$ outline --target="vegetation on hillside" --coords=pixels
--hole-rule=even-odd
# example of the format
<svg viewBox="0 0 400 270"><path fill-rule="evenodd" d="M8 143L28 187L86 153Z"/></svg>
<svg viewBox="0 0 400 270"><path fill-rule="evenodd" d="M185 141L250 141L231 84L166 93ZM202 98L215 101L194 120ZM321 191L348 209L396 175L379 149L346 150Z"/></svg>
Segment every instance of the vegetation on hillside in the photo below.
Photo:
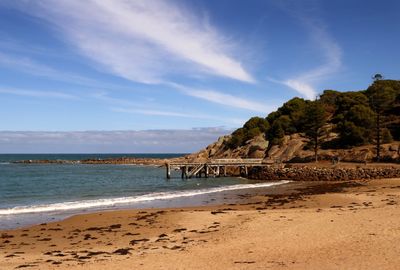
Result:
<svg viewBox="0 0 400 270"><path fill-rule="evenodd" d="M368 144L377 144L377 158L379 159L380 143L387 143L393 140L400 140L400 81L392 80L383 80L381 75L377 74L374 78L374 82L365 90L358 91L342 92L331 90L325 90L315 102L296 97L283 104L277 111L272 112L264 118L254 117L247 121L242 128L237 129L232 135L226 146L230 148L236 148L242 146L249 140L261 134L265 134L265 138L269 140L270 145L280 144L285 135L301 133L310 140L309 146L314 149L317 157L317 151L319 147L326 148L348 148ZM335 133L334 139L324 140L326 133Z"/></svg>

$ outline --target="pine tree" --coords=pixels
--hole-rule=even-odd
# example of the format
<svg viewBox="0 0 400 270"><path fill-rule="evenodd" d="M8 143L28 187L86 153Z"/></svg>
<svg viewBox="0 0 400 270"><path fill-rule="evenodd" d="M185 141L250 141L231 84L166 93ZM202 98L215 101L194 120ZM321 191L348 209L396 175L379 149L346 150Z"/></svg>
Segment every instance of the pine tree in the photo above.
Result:
<svg viewBox="0 0 400 270"><path fill-rule="evenodd" d="M371 106L376 114L376 125L375 129L376 133L376 160L379 162L381 158L380 153L381 144L382 140L382 130L383 114L386 109L395 101L396 94L393 88L389 86L380 85L379 81L384 77L381 74L377 74L373 77L375 81L373 85L368 89Z"/></svg>
<svg viewBox="0 0 400 270"><path fill-rule="evenodd" d="M315 161L318 161L318 150L320 146L321 142L321 137L325 134L325 130L323 128L327 120L327 116L326 111L322 104L318 101L314 101L309 104L308 105L305 110L304 119L305 134L309 139L314 149Z"/></svg>

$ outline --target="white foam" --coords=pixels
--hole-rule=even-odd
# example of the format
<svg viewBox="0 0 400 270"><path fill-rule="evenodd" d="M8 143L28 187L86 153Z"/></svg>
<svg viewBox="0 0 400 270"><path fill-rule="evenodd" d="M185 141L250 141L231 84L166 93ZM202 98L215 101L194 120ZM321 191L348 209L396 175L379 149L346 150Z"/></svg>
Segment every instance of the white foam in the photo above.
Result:
<svg viewBox="0 0 400 270"><path fill-rule="evenodd" d="M110 207L120 205L159 200L164 200L187 197L226 191L267 187L285 184L291 181L278 181L280 182L266 183L246 184L242 184L227 186L204 189L181 191L166 192L152 193L143 195L128 197L112 198L92 200L75 201L58 203L26 206L22 206L6 209L0 209L0 215L13 215L35 213L75 210L106 207Z"/></svg>

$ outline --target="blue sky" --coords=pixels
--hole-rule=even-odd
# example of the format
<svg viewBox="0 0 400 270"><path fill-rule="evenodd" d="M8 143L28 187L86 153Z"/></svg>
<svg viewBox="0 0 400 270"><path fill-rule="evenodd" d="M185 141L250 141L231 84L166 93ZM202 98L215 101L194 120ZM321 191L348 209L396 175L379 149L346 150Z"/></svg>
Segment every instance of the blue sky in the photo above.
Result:
<svg viewBox="0 0 400 270"><path fill-rule="evenodd" d="M218 127L219 133L215 134L215 128L210 129L216 137L242 125L251 116L265 116L288 99L297 96L312 99L325 89L352 90L365 89L371 82L371 75L381 72L387 78L400 79L400 23L398 19L399 1L324 0L302 1L255 0L247 1L156 0L148 1L90 0L84 1L64 0L0 1L0 112L3 117L0 126L0 151L23 151L25 146L5 147L12 139L4 131L30 132L28 138L44 132L63 134L79 131L121 131L182 130L185 134L194 128ZM187 147L188 151L195 149L188 141ZM130 150L146 151L144 147Z"/></svg>

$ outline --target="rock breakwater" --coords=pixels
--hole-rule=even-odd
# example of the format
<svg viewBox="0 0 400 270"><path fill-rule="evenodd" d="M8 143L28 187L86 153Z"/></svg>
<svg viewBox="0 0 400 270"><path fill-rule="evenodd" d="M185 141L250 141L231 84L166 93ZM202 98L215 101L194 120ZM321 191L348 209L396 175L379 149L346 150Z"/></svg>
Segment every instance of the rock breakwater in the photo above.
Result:
<svg viewBox="0 0 400 270"><path fill-rule="evenodd" d="M261 168L253 168L249 173L249 178L256 180L281 180L304 181L337 181L360 180L374 179L393 178L400 178L400 168L324 168L302 167L285 168L271 167L263 167Z"/></svg>
<svg viewBox="0 0 400 270"><path fill-rule="evenodd" d="M32 164L115 164L138 165L148 165L159 166L164 165L167 161L176 160L174 159L168 159L146 158L119 157L121 158L94 159L74 160L47 160L49 159L43 160L22 160L13 162L13 163Z"/></svg>
<svg viewBox="0 0 400 270"><path fill-rule="evenodd" d="M80 163L83 164L126 164L145 165L155 165L159 166L164 165L167 160L168 159L163 159L143 158L136 158L123 157L119 158L99 159L91 159L81 160Z"/></svg>

